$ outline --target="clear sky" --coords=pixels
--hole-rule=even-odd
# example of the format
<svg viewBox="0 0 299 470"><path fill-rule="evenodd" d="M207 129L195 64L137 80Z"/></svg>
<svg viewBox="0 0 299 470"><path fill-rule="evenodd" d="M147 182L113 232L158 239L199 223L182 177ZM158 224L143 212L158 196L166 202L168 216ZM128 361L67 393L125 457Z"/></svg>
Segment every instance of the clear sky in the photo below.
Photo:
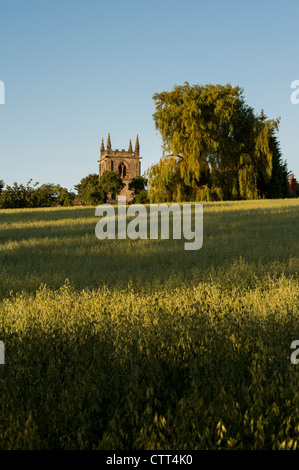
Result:
<svg viewBox="0 0 299 470"><path fill-rule="evenodd" d="M58 183L70 189L88 174L97 172L101 138L111 134L112 148L127 149L131 138L134 146L137 132L139 136L143 171L161 157L161 140L155 129L152 117L154 111L153 94L187 82L191 84L230 84L243 87L246 101L258 113L263 109L269 118L281 117L279 136L283 157L288 163L288 167L299 180L299 105L290 104L291 82L299 78L299 0L204 1L200 0L58 0L0 0L0 80L5 83L5 104L0 106L0 177L6 184L25 183L30 179L43 183Z"/></svg>

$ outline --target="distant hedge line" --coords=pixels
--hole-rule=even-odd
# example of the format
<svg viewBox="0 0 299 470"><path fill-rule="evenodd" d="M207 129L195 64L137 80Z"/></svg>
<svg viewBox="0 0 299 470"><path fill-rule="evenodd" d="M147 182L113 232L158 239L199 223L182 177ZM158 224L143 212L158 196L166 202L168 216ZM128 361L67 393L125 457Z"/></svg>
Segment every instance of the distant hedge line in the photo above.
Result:
<svg viewBox="0 0 299 470"><path fill-rule="evenodd" d="M71 192L67 189L59 185L49 184L43 184L38 187L38 183L31 185L32 179L26 185L15 183L11 186L7 186L4 190L4 183L1 179L0 184L0 209L27 208L47 207L58 206L71 206L75 197L75 193Z"/></svg>

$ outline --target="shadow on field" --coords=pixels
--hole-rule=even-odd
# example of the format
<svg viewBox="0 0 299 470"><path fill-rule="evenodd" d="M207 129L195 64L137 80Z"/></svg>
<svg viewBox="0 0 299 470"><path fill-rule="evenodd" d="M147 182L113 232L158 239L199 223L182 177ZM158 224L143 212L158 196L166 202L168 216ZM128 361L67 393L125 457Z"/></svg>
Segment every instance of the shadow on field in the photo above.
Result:
<svg viewBox="0 0 299 470"><path fill-rule="evenodd" d="M169 330L167 321L136 336L138 325L132 325L128 335L127 325L111 328L104 320L102 329L94 333L91 325L81 324L66 332L59 323L47 333L42 329L31 327L30 333L10 334L4 339L6 346L6 366L0 370L0 449L127 449L171 449L256 448L266 449L287 438L292 418L298 416L298 376L285 356L294 333L291 322L280 327L281 340L278 344L274 335L257 338L253 333L258 324L244 325L240 330L240 348L237 355L228 329L206 335L199 329L197 333L188 322L184 323L168 337ZM227 431L220 436L218 430L219 422L225 423ZM147 336L147 349L140 348L140 339ZM193 338L192 347L188 347L188 333Z"/></svg>
<svg viewBox="0 0 299 470"><path fill-rule="evenodd" d="M160 415L167 410L171 411L190 385L186 366L172 361L172 358L158 358L154 350L149 354L140 353L137 342L130 343L126 355L117 351L116 338L106 330L104 334L92 334L91 329L80 325L80 329L68 335L55 330L50 334L32 327L29 334L11 335L4 339L6 346L6 364L4 369L0 369L0 393L1 397L0 414L2 424L0 431L0 449L89 449L130 448L138 446L138 434L143 427L144 434L139 446L143 448L142 442L151 439L152 426L156 414ZM159 425L155 431L159 432Z"/></svg>

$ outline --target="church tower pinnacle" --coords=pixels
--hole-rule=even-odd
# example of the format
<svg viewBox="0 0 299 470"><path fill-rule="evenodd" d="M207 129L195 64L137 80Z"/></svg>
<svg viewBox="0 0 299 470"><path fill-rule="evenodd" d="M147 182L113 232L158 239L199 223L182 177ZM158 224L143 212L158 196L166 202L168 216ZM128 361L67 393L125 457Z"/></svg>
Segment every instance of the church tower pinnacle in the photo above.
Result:
<svg viewBox="0 0 299 470"><path fill-rule="evenodd" d="M110 133L108 133L107 146L107 150L111 150L111 146Z"/></svg>
<svg viewBox="0 0 299 470"><path fill-rule="evenodd" d="M135 153L139 154L140 148L138 136L138 133L137 136L135 146Z"/></svg>

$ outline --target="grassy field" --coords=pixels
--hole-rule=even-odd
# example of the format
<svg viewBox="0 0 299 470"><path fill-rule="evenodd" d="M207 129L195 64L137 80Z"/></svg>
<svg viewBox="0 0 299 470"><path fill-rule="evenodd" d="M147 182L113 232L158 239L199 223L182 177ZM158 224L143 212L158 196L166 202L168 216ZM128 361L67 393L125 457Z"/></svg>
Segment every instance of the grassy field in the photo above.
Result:
<svg viewBox="0 0 299 470"><path fill-rule="evenodd" d="M161 450L198 449L299 449L299 366L290 362L291 342L299 338L298 284L299 258L299 200L277 200L210 203L204 204L204 245L199 251L184 251L183 240L98 240L95 235L95 208L15 210L0 211L0 338L5 344L5 365L0 367L0 449L157 449Z"/></svg>

